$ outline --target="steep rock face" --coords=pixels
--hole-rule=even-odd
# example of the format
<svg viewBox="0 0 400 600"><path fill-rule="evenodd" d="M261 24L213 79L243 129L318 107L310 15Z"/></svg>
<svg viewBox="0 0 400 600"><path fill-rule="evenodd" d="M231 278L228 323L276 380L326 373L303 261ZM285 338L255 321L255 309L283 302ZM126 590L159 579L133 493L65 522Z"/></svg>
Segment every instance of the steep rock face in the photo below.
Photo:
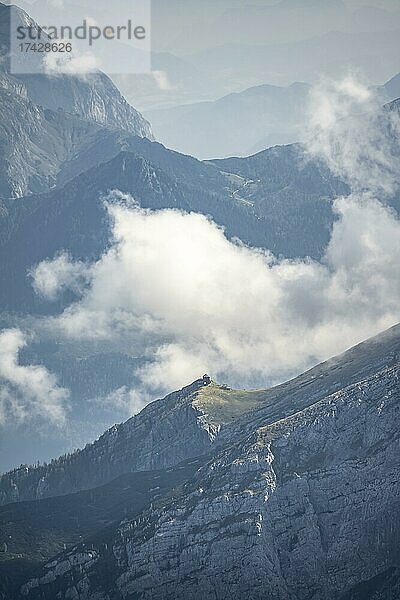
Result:
<svg viewBox="0 0 400 600"><path fill-rule="evenodd" d="M99 582L99 567L104 564L104 549L94 546L92 555L78 564L83 548L77 548L46 566L45 573L24 586L23 593L27 598L93 599L199 599L212 598L222 600L234 598L288 600L349 598L361 588L363 600L395 597L381 594L385 586L392 594L399 582L395 575L400 541L399 466L400 407L399 369L399 364L378 372L325 398L288 418L259 428L243 440L233 441L171 499L157 504L136 520L122 522L115 533L112 553L107 554L108 580Z"/></svg>
<svg viewBox="0 0 400 600"><path fill-rule="evenodd" d="M96 441L74 454L62 457L48 465L33 467L24 466L2 476L0 480L0 504L67 494L79 490L91 488L106 483L121 474L131 472L167 468L191 457L199 456L208 452L220 430L221 421L209 416L197 401L197 397L203 386L201 378L185 388L149 405L138 414L122 424L114 426Z"/></svg>
<svg viewBox="0 0 400 600"><path fill-rule="evenodd" d="M10 40L9 25L12 12L14 23L37 28L38 26L23 10L15 6L6 6L0 2L0 51L3 59L0 65L0 81L3 86L11 88L15 91L23 90L24 94L35 104L53 110L62 109L66 112L97 123L103 126L121 129L142 137L152 137L150 125L125 99L113 83L110 78L100 71L80 77L68 74L61 74L54 76L38 74L28 75L16 74L10 75L7 57L10 50Z"/></svg>
<svg viewBox="0 0 400 600"><path fill-rule="evenodd" d="M143 598L266 598L337 598L356 584L366 581L396 564L400 538L399 465L399 372L397 368L378 374L366 381L351 387L284 421L258 430L251 440L210 465L204 478L198 480L199 487L175 506L169 507L162 517L150 515L140 528L121 542L116 541L115 552L121 573L117 583L123 597L138 593Z"/></svg>
<svg viewBox="0 0 400 600"><path fill-rule="evenodd" d="M95 537L97 544L102 544L103 550L109 543L114 529L113 525L122 519L139 517L141 513L159 498L169 494L172 489L180 485L192 477L202 463L202 459L192 459L180 465L163 470L132 473L118 477L108 484L89 490L74 493L67 496L61 496L0 507L0 600L20 600L19 588L32 576L32 564L34 575L38 565L51 561L61 552L76 547L84 538L87 549L91 548L90 537ZM68 552L64 552L64 565L68 563Z"/></svg>
<svg viewBox="0 0 400 600"><path fill-rule="evenodd" d="M69 113L109 128L120 129L141 137L153 138L149 122L136 110L128 103L111 80L103 73L99 72L95 74L88 74L84 79L67 75L60 75L55 77L38 75L22 76L18 78L23 84L31 101L36 104L52 110L62 109Z"/></svg>
<svg viewBox="0 0 400 600"><path fill-rule="evenodd" d="M105 73L99 72L82 77L62 74L56 75L35 74L31 75L10 74L9 61L10 41L9 27L11 11L14 11L14 18L22 24L38 27L27 14L19 8L0 3L0 88L1 98L0 125L0 144L2 159L0 165L0 196L4 198L17 197L50 189L59 183L59 176L65 164L78 155L82 158L91 146L110 145L110 152L105 154L107 160L116 155L121 147L115 148L113 132L118 131L126 135L153 138L149 123L125 99ZM80 173L95 164L85 157L81 165L75 164L75 169L70 176ZM102 128L113 139L109 140L100 134Z"/></svg>
<svg viewBox="0 0 400 600"><path fill-rule="evenodd" d="M0 75L0 147L1 151L0 172L0 199L11 199L41 193L60 186L76 176L89 169L113 158L125 147L133 136L146 135L143 129L135 130L131 120L126 121L115 116L115 123L102 123L100 119L91 118L84 110L70 113L60 108L51 109L34 103L24 87L17 91L8 83L3 87ZM104 97L100 99L109 107L113 104L110 98ZM63 97L68 98L67 89Z"/></svg>
<svg viewBox="0 0 400 600"><path fill-rule="evenodd" d="M74 157L78 149L83 153L88 146L97 142L101 128L94 123L66 114L62 111L52 111L33 104L24 94L16 94L9 90L0 88L0 147L1 151L0 170L0 197L19 197L30 192L34 193L54 187L64 164Z"/></svg>
<svg viewBox="0 0 400 600"><path fill-rule="evenodd" d="M393 112L398 111L396 112L400 111L400 98L397 98L390 102L385 105L386 110L393 111Z"/></svg>

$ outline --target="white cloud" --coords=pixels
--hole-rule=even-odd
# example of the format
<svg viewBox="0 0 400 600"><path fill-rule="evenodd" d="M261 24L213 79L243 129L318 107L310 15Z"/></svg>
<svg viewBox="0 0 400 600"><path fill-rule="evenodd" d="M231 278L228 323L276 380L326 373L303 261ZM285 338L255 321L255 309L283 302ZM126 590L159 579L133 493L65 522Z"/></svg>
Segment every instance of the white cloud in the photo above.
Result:
<svg viewBox="0 0 400 600"><path fill-rule="evenodd" d="M364 107L371 97L366 89L348 81L324 92L320 88L315 115L315 134L310 143L310 151L324 158L335 172L345 175L354 190L349 197L337 199L333 206L338 216L323 262L278 260L270 254L227 239L222 230L204 216L171 210L148 211L140 209L129 197L124 207L121 193L116 194L118 202L108 204L114 237L112 246L92 268L91 284L80 301L70 306L55 322L65 335L76 338L128 339L134 349L150 360L137 373L144 391L152 394L183 385L206 371L232 384L259 385L279 381L400 321L400 221L376 199L375 194L391 192L396 186L396 159L390 142L380 134L385 115L363 110L355 114L354 105ZM387 115L391 127L398 128L391 115Z"/></svg>
<svg viewBox="0 0 400 600"><path fill-rule="evenodd" d="M400 168L399 140L400 134L400 121L396 112L389 113L381 108L379 98L369 89L350 77L339 82L326 80L313 88L309 110L309 134L308 149L312 155L321 157L335 174L345 179L351 184L353 191L368 191L379 195L392 193L397 187Z"/></svg>
<svg viewBox="0 0 400 600"><path fill-rule="evenodd" d="M89 27L90 26L98 27L100 26L99 23L93 16L87 15L84 20L86 20L86 21Z"/></svg>
<svg viewBox="0 0 400 600"><path fill-rule="evenodd" d="M102 397L95 399L96 404L100 405L104 410L108 410L113 412L117 411L117 414L128 416L136 414L152 399L146 394L141 393L136 390L130 390L127 386L123 386Z"/></svg>
<svg viewBox="0 0 400 600"><path fill-rule="evenodd" d="M80 261L73 262L69 255L65 253L62 253L51 261L43 261L31 270L32 284L34 289L37 294L49 300L55 300L63 290L70 289L77 294L81 294L90 279L90 266Z"/></svg>
<svg viewBox="0 0 400 600"><path fill-rule="evenodd" d="M138 374L145 385L155 389L182 385L207 370L216 376L245 382L271 378L279 380L291 372L300 370L315 360L325 358L396 322L399 318L400 280L397 267L400 259L400 224L380 205L366 196L361 202L353 197L336 201L335 207L339 216L323 265L310 261L276 261L269 255L228 240L217 226L202 216L169 210L151 212L118 206L109 208L114 221L115 246L94 266L92 284L82 300L66 310L57 322L68 336L85 338L131 336L135 347L155 360Z"/></svg>
<svg viewBox="0 0 400 600"><path fill-rule="evenodd" d="M159 89L163 91L169 91L173 89L173 86L169 80L167 72L160 70L153 70L152 75Z"/></svg>
<svg viewBox="0 0 400 600"><path fill-rule="evenodd" d="M18 329L8 329L0 332L0 425L10 421L17 422L30 421L45 421L57 425L62 425L65 420L66 411L69 394L67 390L58 386L56 377L47 371L43 366L19 364L19 352L27 343L26 336Z"/></svg>
<svg viewBox="0 0 400 600"><path fill-rule="evenodd" d="M60 54L56 52L48 52L43 61L45 74L46 73L53 76L66 74L83 77L90 73L96 72L100 67L98 60L98 58L89 52L85 52L76 55L70 54Z"/></svg>

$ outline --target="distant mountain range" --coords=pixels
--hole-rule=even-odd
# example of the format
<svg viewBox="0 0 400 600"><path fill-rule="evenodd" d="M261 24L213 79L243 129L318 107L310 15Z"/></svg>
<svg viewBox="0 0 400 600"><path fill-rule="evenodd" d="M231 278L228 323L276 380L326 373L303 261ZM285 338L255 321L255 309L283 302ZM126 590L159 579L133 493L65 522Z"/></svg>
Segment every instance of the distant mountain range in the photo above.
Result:
<svg viewBox="0 0 400 600"><path fill-rule="evenodd" d="M240 92L230 94L214 101L201 102L150 111L144 113L152 124L156 138L170 148L204 159L220 157L247 156L272 146L304 141L307 134L309 95L312 86L305 83L294 83L286 87L267 85L259 85ZM377 92L383 103L397 99L400 95L400 74L394 77L384 85L377 88Z"/></svg>
<svg viewBox="0 0 400 600"><path fill-rule="evenodd" d="M203 102L146 112L146 116L152 124L156 137L169 147L202 159L231 156L246 156L277 144L286 144L302 140L304 136L303 128L308 95L311 86L304 83L295 83L287 87L280 87L268 85L257 86L238 93L233 93L213 102Z"/></svg>
<svg viewBox="0 0 400 600"><path fill-rule="evenodd" d="M4 508L0 510L0 570L3 574L0 592L8 600L25 597L40 600L149 598L205 598L214 593L219 598L304 598L311 593L316 600L329 598L374 600L396 598L400 582L397 560L400 530L399 515L399 391L400 325L276 388L251 392L236 390L200 379L187 387L149 405L139 415L112 429L86 449L38 468L21 468L1 477L0 488Z"/></svg>

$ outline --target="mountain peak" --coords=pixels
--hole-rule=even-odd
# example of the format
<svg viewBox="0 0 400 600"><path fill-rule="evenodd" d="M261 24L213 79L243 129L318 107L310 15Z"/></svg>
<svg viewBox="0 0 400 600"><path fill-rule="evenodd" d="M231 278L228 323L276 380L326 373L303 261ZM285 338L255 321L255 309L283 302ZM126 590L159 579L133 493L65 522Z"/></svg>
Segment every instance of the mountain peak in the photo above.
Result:
<svg viewBox="0 0 400 600"><path fill-rule="evenodd" d="M18 74L10 72L9 60L1 60L0 65L0 75L2 86L12 90L17 93L23 92L34 105L56 111L61 109L70 115L74 115L105 127L132 133L140 137L146 137L153 139L150 125L137 110L130 105L107 75L100 71L89 73L83 78L77 74L67 74L63 73L51 74L42 73L28 74ZM11 14L23 24L35 27L40 27L25 11L14 5L0 4L0 54L8 58L10 51L10 18Z"/></svg>

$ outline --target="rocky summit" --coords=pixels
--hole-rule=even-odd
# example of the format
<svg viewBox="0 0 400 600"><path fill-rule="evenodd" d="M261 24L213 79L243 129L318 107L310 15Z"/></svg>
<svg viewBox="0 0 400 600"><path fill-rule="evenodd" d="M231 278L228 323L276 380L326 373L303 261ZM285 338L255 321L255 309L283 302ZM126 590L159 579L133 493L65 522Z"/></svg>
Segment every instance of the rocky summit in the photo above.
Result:
<svg viewBox="0 0 400 600"><path fill-rule="evenodd" d="M400 326L395 327L275 389L244 392L199 379L189 386L147 406L140 414L106 433L102 438L67 460L61 459L50 466L11 472L2 478L3 503L30 498L40 499L5 505L0 512L3 531L9 531L12 523L18 540L1 557L16 569L18 585L7 598L74 600L155 599L237 599L318 600L343 599L378 600L399 598L400 588L398 565L400 530L399 432L400 428ZM23 545L27 523L33 533L32 553L41 536L57 537L58 552L42 550L42 561L35 559L27 571ZM50 515L58 523L45 530L33 515ZM72 518L83 521L74 534L61 523ZM70 489L60 487L60 481L70 481ZM7 486L16 496L6 495ZM69 493L87 487L87 492Z"/></svg>

